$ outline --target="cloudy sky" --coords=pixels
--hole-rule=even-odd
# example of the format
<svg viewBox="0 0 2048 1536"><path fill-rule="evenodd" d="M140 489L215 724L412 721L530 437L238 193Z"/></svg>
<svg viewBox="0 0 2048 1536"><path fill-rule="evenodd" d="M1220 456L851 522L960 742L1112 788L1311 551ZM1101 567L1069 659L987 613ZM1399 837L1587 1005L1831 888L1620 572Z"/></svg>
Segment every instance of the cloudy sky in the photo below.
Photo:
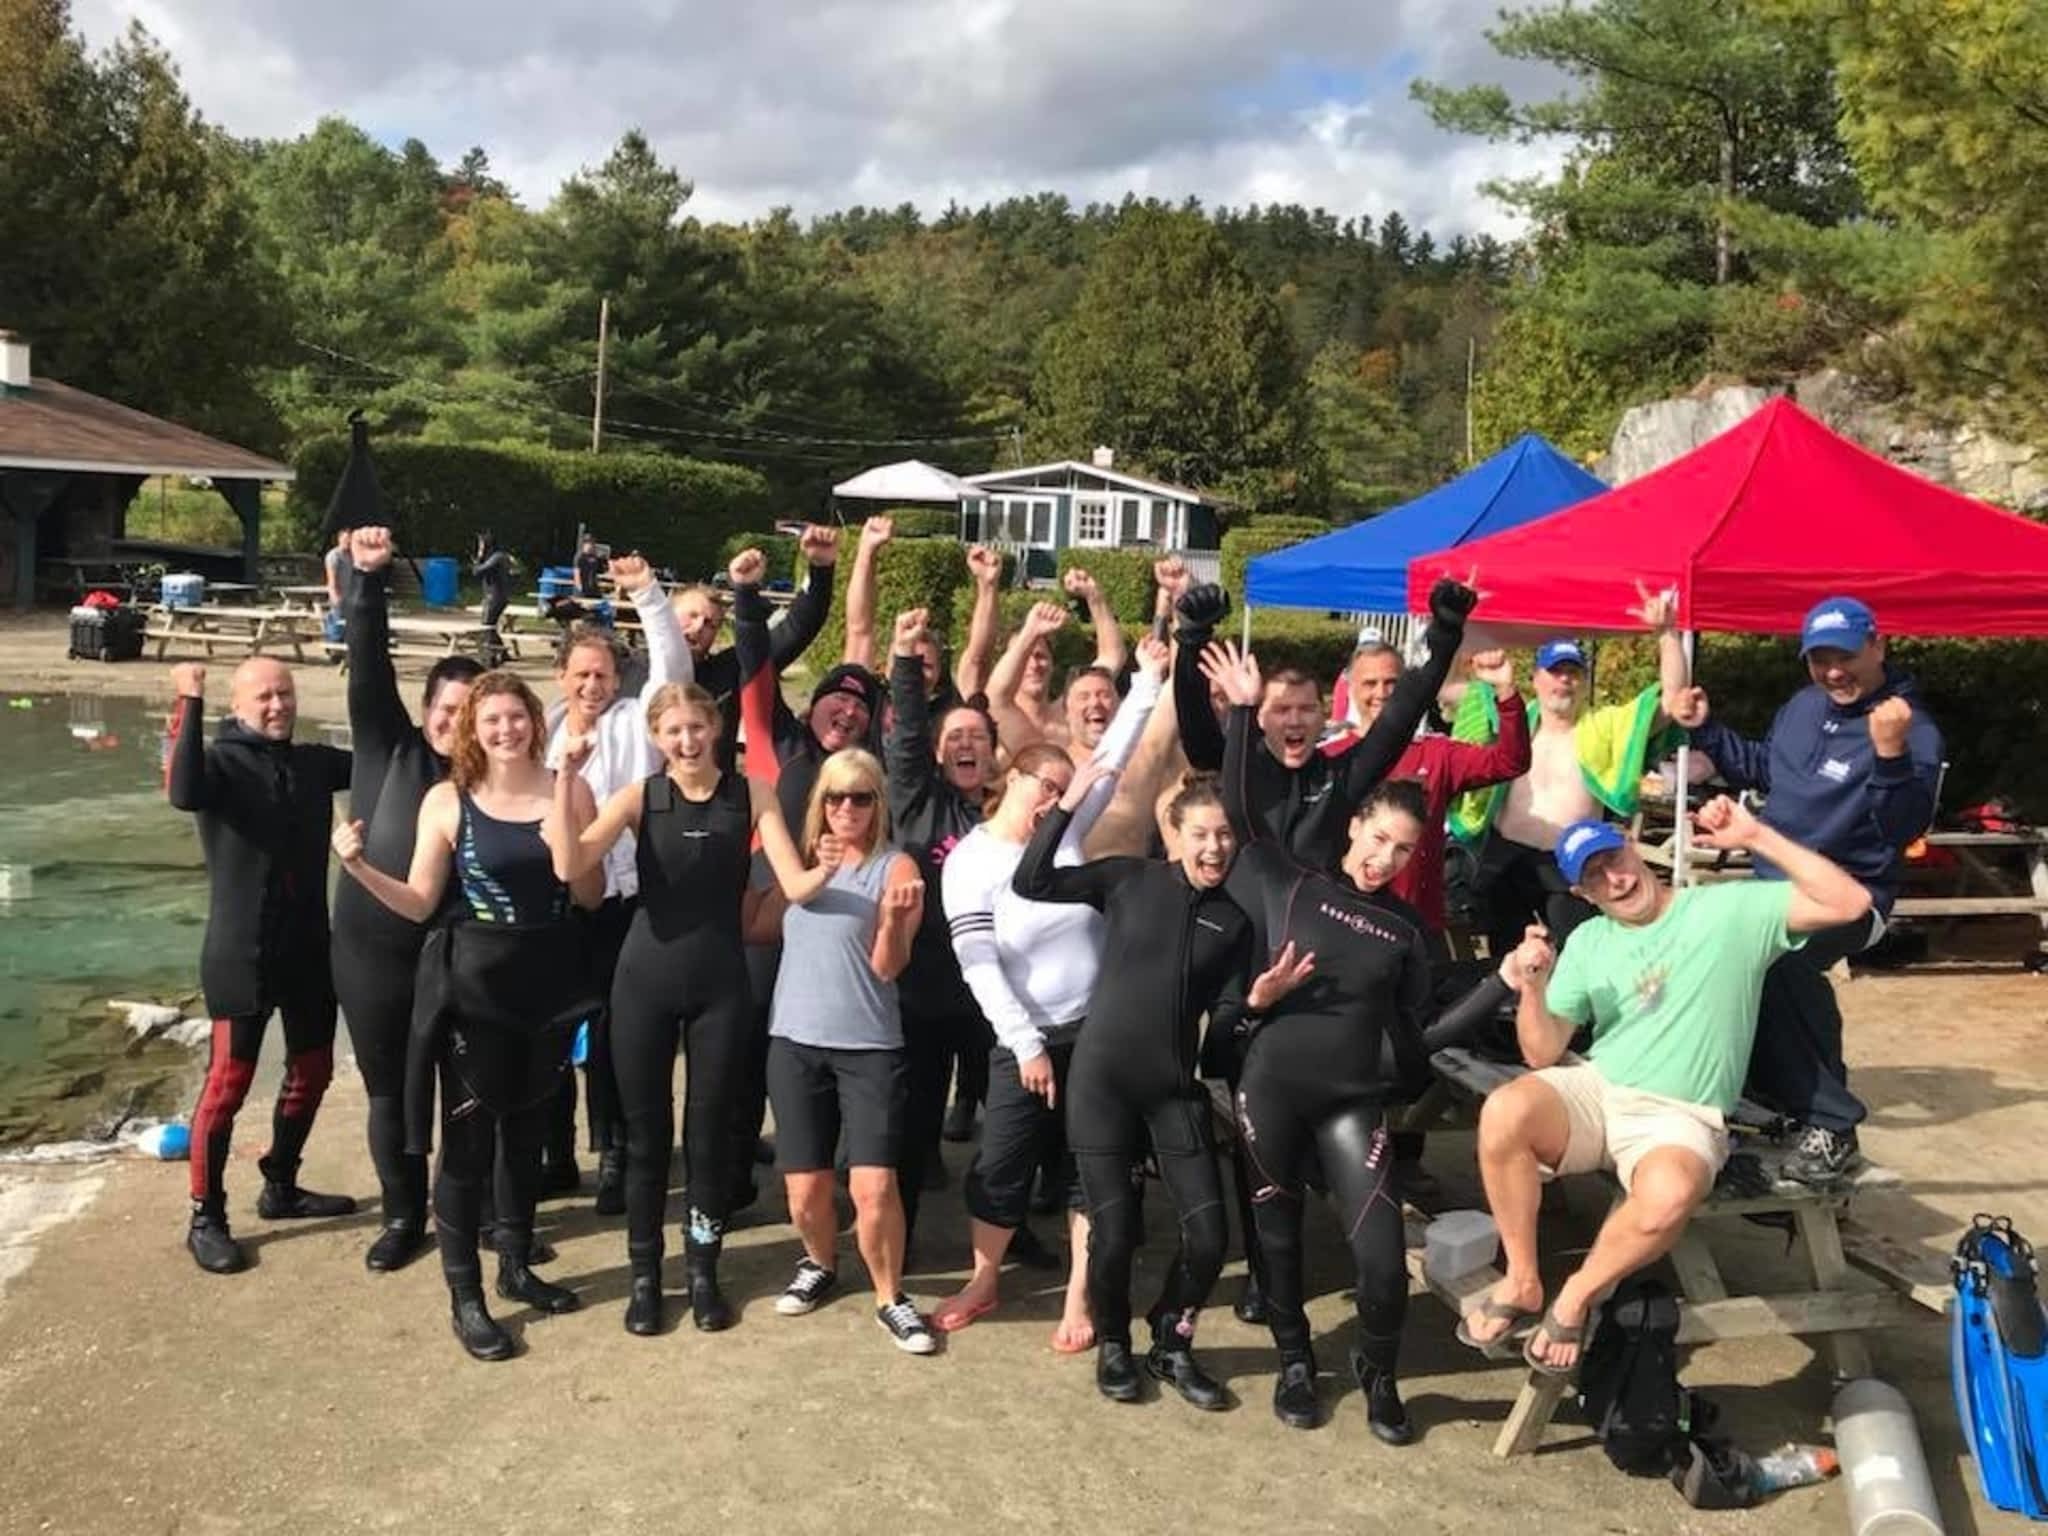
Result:
<svg viewBox="0 0 2048 1536"><path fill-rule="evenodd" d="M1532 84L1528 70L1498 60L1481 35L1499 0L693 0L584 0L575 6L522 0L381 0L279 5L273 0L75 0L76 21L97 45L137 18L170 48L201 111L241 136L293 136L328 114L343 114L391 145L417 135L447 164L478 143L525 201L543 204L566 175L601 160L622 130L639 125L663 157L696 183L695 211L706 218L746 218L785 203L804 215L859 203L938 208L1050 188L1081 202L1136 193L1223 203L1286 201L1378 216L1393 208L1436 233L1513 231L1509 219L1478 192L1485 179L1548 169L1553 150L1482 144L1436 131L1406 95L1411 77Z"/></svg>

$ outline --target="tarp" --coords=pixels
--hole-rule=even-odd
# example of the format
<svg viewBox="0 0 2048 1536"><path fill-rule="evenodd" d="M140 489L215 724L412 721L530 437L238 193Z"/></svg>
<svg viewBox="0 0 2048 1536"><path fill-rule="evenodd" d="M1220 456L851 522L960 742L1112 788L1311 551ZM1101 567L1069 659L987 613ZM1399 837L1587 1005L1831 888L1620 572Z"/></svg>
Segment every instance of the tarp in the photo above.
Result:
<svg viewBox="0 0 2048 1536"><path fill-rule="evenodd" d="M1418 556L1451 548L1553 513L1606 490L1605 485L1539 437L1526 435L1456 479L1373 518L1250 561L1244 598L1252 606L1398 614L1407 611L1407 565Z"/></svg>
<svg viewBox="0 0 2048 1536"><path fill-rule="evenodd" d="M1476 618L1489 623L1587 631L1641 629L1626 611L1638 602L1637 585L1678 591L1679 627L1703 631L1793 634L1812 605L1832 594L1854 595L1870 605L1887 634L1974 636L2048 635L2048 528L1937 485L1837 435L1782 396L1694 451L1648 474L1553 517L1410 563L1407 593L1409 609L1422 612L1432 582L1476 568L1482 599Z"/></svg>
<svg viewBox="0 0 2048 1536"><path fill-rule="evenodd" d="M835 497L898 503L956 503L963 494L979 494L976 488L961 478L923 461L913 459L872 468L832 488Z"/></svg>

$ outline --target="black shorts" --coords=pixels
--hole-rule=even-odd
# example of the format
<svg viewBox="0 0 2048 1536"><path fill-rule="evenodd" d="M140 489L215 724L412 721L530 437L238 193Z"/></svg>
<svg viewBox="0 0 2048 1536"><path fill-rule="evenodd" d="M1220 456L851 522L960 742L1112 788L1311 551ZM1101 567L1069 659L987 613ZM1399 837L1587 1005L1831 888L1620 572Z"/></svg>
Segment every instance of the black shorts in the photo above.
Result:
<svg viewBox="0 0 2048 1536"><path fill-rule="evenodd" d="M767 1091L774 1118L778 1168L785 1173L833 1169L843 1129L846 1157L849 1167L895 1167L906 1099L903 1051L888 1049L841 1050L805 1045L778 1037L769 1040Z"/></svg>

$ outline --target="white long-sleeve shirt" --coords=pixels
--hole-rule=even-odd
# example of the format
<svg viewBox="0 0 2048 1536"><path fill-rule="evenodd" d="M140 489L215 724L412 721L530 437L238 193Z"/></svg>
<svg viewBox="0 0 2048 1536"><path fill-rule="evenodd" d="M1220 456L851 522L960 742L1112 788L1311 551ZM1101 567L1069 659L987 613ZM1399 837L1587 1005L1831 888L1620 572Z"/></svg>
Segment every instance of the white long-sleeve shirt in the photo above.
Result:
<svg viewBox="0 0 2048 1536"><path fill-rule="evenodd" d="M1079 1022L1089 1010L1101 962L1103 918L1086 905L1037 902L1018 896L1011 885L1025 845L1002 840L985 824L964 837L946 858L941 875L942 902L962 974L1000 1043L1024 1063L1045 1053L1044 1032ZM1128 762L1162 692L1162 682L1140 671L1092 757L1119 769ZM1116 794L1114 779L1094 784L1075 813L1055 855L1057 865L1080 864L1084 839Z"/></svg>
<svg viewBox="0 0 2048 1536"><path fill-rule="evenodd" d="M579 771L600 808L619 789L642 780L660 769L663 761L646 723L645 706L654 691L668 682L692 682L694 675L693 657L661 583L655 582L629 596L640 618L648 656L648 679L637 695L620 695L597 720L595 749ZM604 858L606 898L637 896L638 883L634 834L625 830ZM567 702L559 701L549 707L546 761L549 768L558 768L566 735Z"/></svg>

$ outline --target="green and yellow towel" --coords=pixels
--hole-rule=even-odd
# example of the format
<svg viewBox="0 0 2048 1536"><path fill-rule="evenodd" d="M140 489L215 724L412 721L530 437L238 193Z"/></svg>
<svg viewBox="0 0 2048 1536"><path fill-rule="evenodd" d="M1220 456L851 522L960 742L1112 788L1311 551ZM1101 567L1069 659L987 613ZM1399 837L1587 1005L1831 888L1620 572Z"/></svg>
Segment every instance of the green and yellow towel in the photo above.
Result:
<svg viewBox="0 0 2048 1536"><path fill-rule="evenodd" d="M1581 717L1575 728L1575 747L1584 783L1595 799L1618 817L1631 817L1637 809L1643 775L1684 739L1683 729L1669 723L1656 729L1660 690L1653 685L1628 701L1593 709ZM1447 820L1452 836L1469 843L1477 841L1491 824L1509 787L1504 783L1466 792L1452 802ZM1492 688L1467 687L1453 720L1452 739L1478 744L1491 744L1499 734L1498 708ZM1534 699L1527 704L1533 730L1540 717Z"/></svg>

